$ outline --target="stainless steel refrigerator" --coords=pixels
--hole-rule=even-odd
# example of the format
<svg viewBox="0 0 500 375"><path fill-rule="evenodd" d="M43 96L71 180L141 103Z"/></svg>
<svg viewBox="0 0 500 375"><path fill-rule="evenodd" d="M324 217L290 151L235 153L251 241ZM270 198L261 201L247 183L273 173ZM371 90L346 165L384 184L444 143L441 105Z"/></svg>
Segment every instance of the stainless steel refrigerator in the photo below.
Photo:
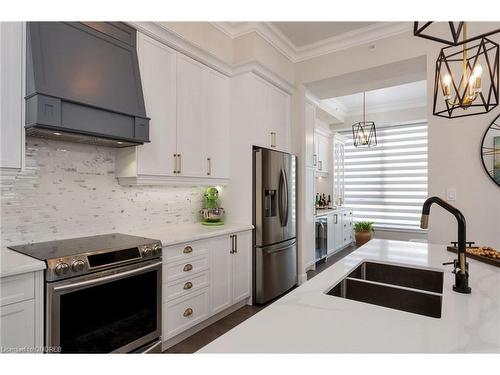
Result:
<svg viewBox="0 0 500 375"><path fill-rule="evenodd" d="M267 149L259 148L253 150L254 164L254 198L253 223L255 227L253 249L253 302L259 304L263 304L282 294L297 284L297 254L296 231L296 159L294 155Z"/></svg>

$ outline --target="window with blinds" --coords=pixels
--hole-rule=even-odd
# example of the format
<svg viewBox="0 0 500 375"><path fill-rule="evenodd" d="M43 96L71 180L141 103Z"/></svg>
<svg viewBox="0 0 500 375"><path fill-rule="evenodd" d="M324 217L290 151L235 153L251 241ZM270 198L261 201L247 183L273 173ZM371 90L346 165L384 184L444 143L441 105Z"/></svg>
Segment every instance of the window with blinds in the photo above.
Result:
<svg viewBox="0 0 500 375"><path fill-rule="evenodd" d="M382 227L402 229L418 229L420 224L421 207L427 196L428 166L427 161L427 123L415 123L413 124L382 127L377 127L377 139L378 145L372 148L354 147L351 131L341 132L348 137L345 147L345 205L352 208L354 221L373 221L376 227Z"/></svg>

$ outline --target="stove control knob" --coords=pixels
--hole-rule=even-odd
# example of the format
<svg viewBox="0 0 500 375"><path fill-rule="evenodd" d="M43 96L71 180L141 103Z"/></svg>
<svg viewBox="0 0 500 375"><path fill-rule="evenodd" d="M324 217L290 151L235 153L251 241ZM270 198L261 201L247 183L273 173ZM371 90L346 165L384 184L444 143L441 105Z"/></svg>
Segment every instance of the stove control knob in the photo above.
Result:
<svg viewBox="0 0 500 375"><path fill-rule="evenodd" d="M69 269L69 265L66 263L61 262L57 264L55 268L55 273L57 276L61 276L65 275L68 271Z"/></svg>
<svg viewBox="0 0 500 375"><path fill-rule="evenodd" d="M153 247L154 255L159 255L161 254L162 246L159 244L155 244Z"/></svg>
<svg viewBox="0 0 500 375"><path fill-rule="evenodd" d="M84 270L85 265L84 261L80 260L74 260L71 266L73 272L80 272Z"/></svg>
<svg viewBox="0 0 500 375"><path fill-rule="evenodd" d="M144 246L143 255L145 257L147 257L152 255L152 248L148 246L146 246L145 248Z"/></svg>

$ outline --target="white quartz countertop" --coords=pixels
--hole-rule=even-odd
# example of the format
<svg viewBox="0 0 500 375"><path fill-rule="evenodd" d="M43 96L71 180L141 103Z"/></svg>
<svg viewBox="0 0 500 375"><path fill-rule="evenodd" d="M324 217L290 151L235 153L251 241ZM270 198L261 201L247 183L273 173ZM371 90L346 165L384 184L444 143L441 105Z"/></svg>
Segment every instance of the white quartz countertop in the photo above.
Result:
<svg viewBox="0 0 500 375"><path fill-rule="evenodd" d="M338 207L330 209L317 209L315 215L317 217L325 216L340 212L349 210L351 208L342 206L340 207Z"/></svg>
<svg viewBox="0 0 500 375"><path fill-rule="evenodd" d="M191 224L178 224L166 225L156 228L142 230L132 231L129 234L161 240L163 246L167 246L214 237L230 234L253 229L253 225L249 224L229 223L219 226L206 226L199 223L193 223Z"/></svg>
<svg viewBox="0 0 500 375"><path fill-rule="evenodd" d="M45 262L36 259L31 257L14 251L7 248L2 248L0 251L0 277L4 277L11 276L24 273L37 271L42 270L46 268Z"/></svg>
<svg viewBox="0 0 500 375"><path fill-rule="evenodd" d="M124 231L124 233L161 240L163 246L168 246L176 244L209 238L253 229L252 224L225 224L221 226L205 226L200 223L194 223L190 224L178 224L166 225L143 230L138 230ZM3 277L45 269L46 267L45 262L36 259L3 247L0 254L0 276Z"/></svg>
<svg viewBox="0 0 500 375"><path fill-rule="evenodd" d="M451 291L454 280L450 265L443 267L442 262L451 261L456 255L447 251L444 245L438 245L374 239L217 339L198 351L205 353L330 353L404 352L409 353L500 352L500 268L489 265L470 259L470 285L473 291L469 296ZM445 270L443 292L442 318L438 319L331 296L324 293L332 287L361 262L369 259Z"/></svg>

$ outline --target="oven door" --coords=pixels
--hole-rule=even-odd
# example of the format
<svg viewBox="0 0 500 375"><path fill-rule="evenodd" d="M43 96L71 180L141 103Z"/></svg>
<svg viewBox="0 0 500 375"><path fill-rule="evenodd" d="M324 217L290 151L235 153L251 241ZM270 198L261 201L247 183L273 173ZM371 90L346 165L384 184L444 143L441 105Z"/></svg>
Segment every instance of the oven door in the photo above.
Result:
<svg viewBox="0 0 500 375"><path fill-rule="evenodd" d="M60 346L62 353L88 353L131 352L159 338L161 334L161 260L138 263L95 273L71 279L46 284L46 345L50 347Z"/></svg>

